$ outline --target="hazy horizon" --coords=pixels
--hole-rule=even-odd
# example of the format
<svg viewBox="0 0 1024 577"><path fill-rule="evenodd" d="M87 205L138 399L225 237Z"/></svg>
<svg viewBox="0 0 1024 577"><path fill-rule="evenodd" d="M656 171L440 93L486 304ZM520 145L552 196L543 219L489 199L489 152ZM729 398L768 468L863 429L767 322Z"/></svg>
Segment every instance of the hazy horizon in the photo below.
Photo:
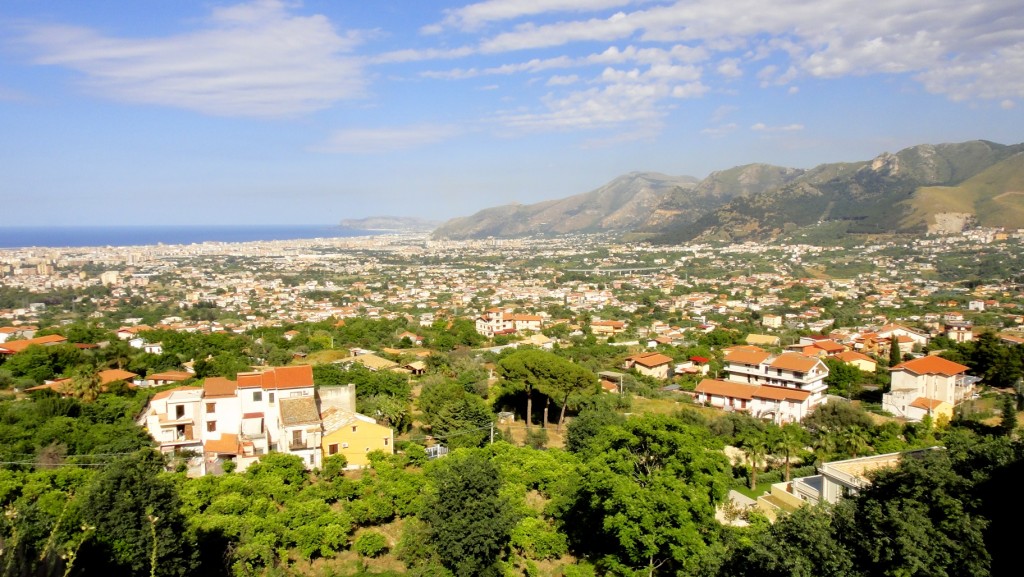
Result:
<svg viewBox="0 0 1024 577"><path fill-rule="evenodd" d="M0 122L0 175L8 224L107 226L131 221L170 224L325 224L374 216L419 217L442 221L493 206L561 198L593 190L628 172L654 172L703 178L712 172L754 162L804 169L831 162L859 161L918 144L986 140L1012 145L1024 139L1024 15L1015 1L995 0L964 5L947 0L908 0L895 6L839 0L809 3L796 0L750 1L569 0L351 3L265 0L129 4L62 1L0 6Z"/></svg>

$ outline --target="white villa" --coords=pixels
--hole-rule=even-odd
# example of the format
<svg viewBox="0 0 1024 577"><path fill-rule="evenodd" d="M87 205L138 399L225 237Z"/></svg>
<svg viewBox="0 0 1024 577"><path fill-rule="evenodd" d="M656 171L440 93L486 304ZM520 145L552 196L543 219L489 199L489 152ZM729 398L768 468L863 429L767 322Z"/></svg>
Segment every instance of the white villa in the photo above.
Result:
<svg viewBox="0 0 1024 577"><path fill-rule="evenodd" d="M823 381L828 374L828 368L820 359L797 353L789 352L776 356L756 346L742 346L729 349L725 357L727 376L725 380L705 379L696 387L697 401L727 410L740 410L761 418L769 418L778 424L801 421L816 405L825 402L827 386Z"/></svg>
<svg viewBox="0 0 1024 577"><path fill-rule="evenodd" d="M180 387L160 392L153 397L139 421L159 444L161 452L172 453L192 451L203 456L200 463L192 462L191 473L197 475L220 472L223 462L230 460L236 463L238 470L243 470L271 450L300 456L310 469L320 467L322 463L321 443L323 430L318 400L315 395L312 368L307 365L275 368L262 372L239 373L236 382L216 376L206 379L202 388ZM346 391L354 411L354 386L350 385Z"/></svg>

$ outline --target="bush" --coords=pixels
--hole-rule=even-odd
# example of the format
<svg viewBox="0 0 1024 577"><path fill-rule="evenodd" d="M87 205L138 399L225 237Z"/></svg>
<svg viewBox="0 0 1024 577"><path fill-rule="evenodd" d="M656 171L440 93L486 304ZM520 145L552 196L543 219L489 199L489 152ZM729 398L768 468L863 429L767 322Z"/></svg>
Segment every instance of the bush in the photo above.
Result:
<svg viewBox="0 0 1024 577"><path fill-rule="evenodd" d="M321 479L333 479L343 476L346 468L348 464L345 456L341 454L335 454L324 459L321 471Z"/></svg>
<svg viewBox="0 0 1024 577"><path fill-rule="evenodd" d="M237 466L236 461L232 460L226 460L222 465L223 472L228 474L232 473L236 470Z"/></svg>
<svg viewBox="0 0 1024 577"><path fill-rule="evenodd" d="M363 557L375 558L387 552L388 548L387 538L382 534L374 531L368 531L359 536L356 540L353 547L357 554Z"/></svg>
<svg viewBox="0 0 1024 577"><path fill-rule="evenodd" d="M533 427L528 429L526 435L526 444L530 447L536 449L543 449L546 445L548 441L547 429L540 427Z"/></svg>

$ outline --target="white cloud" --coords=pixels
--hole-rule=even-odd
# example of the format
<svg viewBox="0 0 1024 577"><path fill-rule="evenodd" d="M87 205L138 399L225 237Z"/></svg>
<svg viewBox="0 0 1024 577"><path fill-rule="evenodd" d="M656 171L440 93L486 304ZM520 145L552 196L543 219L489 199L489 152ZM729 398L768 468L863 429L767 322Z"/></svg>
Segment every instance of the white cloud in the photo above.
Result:
<svg viewBox="0 0 1024 577"><path fill-rule="evenodd" d="M668 42L683 43L735 59L735 50L749 50L744 59L759 60L781 55L786 61L774 64L776 73L760 78L765 85L784 85L802 76L826 78L873 74L912 74L929 90L959 100L973 98L998 99L1024 96L1024 13L1018 0L993 0L965 5L958 0L896 0L886 3L865 3L858 0L823 0L815 3L802 0L735 0L726 4L718 0L689 0L665 4L643 3L639 9L614 15L548 23L524 23L483 40L480 47L485 53L555 47L576 42L611 42L629 39L645 44ZM733 74L741 63L723 59L722 74Z"/></svg>
<svg viewBox="0 0 1024 577"><path fill-rule="evenodd" d="M1015 108L1015 104L1014 100L1006 99L1002 101L1001 100L1000 107L1006 110L1009 110Z"/></svg>
<svg viewBox="0 0 1024 577"><path fill-rule="evenodd" d="M449 49L405 49L386 52L370 58L368 62L372 64L386 64L393 63L414 62L432 60L454 59L466 57L475 53L475 49L471 47L466 46L462 47Z"/></svg>
<svg viewBox="0 0 1024 577"><path fill-rule="evenodd" d="M736 131L738 127L734 122L714 127L709 127L701 130L701 134L702 134L716 138L725 136Z"/></svg>
<svg viewBox="0 0 1024 577"><path fill-rule="evenodd" d="M577 83L581 80L578 75L570 75L562 76L556 75L551 77L550 77L546 83L547 86L565 86Z"/></svg>
<svg viewBox="0 0 1024 577"><path fill-rule="evenodd" d="M742 76L743 72L739 65L741 61L737 58L723 58L715 69L719 74L728 78L737 78Z"/></svg>
<svg viewBox="0 0 1024 577"><path fill-rule="evenodd" d="M460 130L452 126L430 125L418 125L405 127L338 130L332 134L326 142L312 149L318 152L367 154L388 152L413 148L439 143L460 134Z"/></svg>
<svg viewBox="0 0 1024 577"><path fill-rule="evenodd" d="M366 83L361 62L349 54L361 41L359 33L338 31L324 15L298 16L291 13L291 6L277 0L262 0L214 9L199 31L159 38L110 38L88 28L54 25L31 26L19 40L37 53L36 63L66 67L82 73L84 86L99 96L125 101L178 107L222 116L290 116L326 108L340 100L363 97Z"/></svg>
<svg viewBox="0 0 1024 577"><path fill-rule="evenodd" d="M789 132L802 131L805 127L801 124L793 124L778 126L770 126L759 122L751 126L750 129L757 132Z"/></svg>
<svg viewBox="0 0 1024 577"><path fill-rule="evenodd" d="M446 17L442 23L424 27L421 31L428 34L438 33L448 26L466 30L476 30L489 23L517 19L527 16L534 16L551 12L591 12L630 4L632 0L489 0L446 11Z"/></svg>

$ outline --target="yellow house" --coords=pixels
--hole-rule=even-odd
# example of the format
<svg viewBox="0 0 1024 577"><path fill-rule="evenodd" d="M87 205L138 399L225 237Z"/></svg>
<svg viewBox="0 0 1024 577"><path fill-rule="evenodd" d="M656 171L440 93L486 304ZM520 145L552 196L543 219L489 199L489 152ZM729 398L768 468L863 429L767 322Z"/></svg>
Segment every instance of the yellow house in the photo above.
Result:
<svg viewBox="0 0 1024 577"><path fill-rule="evenodd" d="M369 465L368 453L379 450L392 455L394 451L394 434L391 428L377 424L375 420L364 415L336 408L330 408L322 413L324 431L322 438L322 450L324 458L339 454L344 455L350 468L361 468Z"/></svg>

